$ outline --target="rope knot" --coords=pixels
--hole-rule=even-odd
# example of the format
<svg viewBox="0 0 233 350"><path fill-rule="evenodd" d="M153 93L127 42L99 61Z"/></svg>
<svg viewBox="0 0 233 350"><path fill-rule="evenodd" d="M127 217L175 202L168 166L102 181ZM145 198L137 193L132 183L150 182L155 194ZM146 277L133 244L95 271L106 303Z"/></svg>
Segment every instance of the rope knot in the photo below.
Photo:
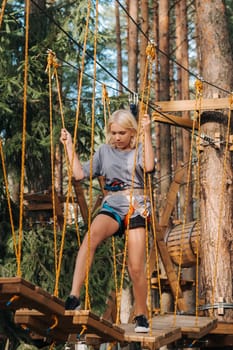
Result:
<svg viewBox="0 0 233 350"><path fill-rule="evenodd" d="M146 54L149 60L150 57L153 61L154 60L156 56L156 52L154 43L149 43L147 46L146 50Z"/></svg>

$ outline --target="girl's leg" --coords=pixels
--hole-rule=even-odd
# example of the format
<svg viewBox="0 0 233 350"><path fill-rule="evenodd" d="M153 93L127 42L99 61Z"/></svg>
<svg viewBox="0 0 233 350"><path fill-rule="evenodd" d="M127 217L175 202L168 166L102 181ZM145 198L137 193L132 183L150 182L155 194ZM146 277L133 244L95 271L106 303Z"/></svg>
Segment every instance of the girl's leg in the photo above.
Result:
<svg viewBox="0 0 233 350"><path fill-rule="evenodd" d="M146 240L145 229L142 227L129 230L128 239L128 268L130 276L132 281L135 304L135 315L147 315L147 285L145 265L145 256Z"/></svg>
<svg viewBox="0 0 233 350"><path fill-rule="evenodd" d="M95 251L98 246L102 241L111 236L118 230L119 226L118 222L109 216L102 214L96 216L91 225L90 232L90 246L88 247L89 242L88 238L88 234L86 234L78 252L73 278L72 288L70 294L75 296L79 298L81 288L85 280L86 273L87 269L87 260L89 260L89 264L88 269L89 269L92 263Z"/></svg>

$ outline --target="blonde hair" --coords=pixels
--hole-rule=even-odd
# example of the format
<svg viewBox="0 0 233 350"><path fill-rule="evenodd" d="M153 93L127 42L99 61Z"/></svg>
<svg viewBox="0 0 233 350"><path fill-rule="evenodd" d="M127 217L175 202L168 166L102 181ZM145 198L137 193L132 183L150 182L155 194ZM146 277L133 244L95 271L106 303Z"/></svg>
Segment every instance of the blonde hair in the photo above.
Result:
<svg viewBox="0 0 233 350"><path fill-rule="evenodd" d="M106 139L107 143L111 145L112 144L111 135L111 124L116 123L123 128L127 129L131 129L133 131L133 135L130 144L130 148L135 148L136 144L136 138L138 125L132 113L128 110L121 109L114 112L113 112L108 121L107 128L107 135Z"/></svg>

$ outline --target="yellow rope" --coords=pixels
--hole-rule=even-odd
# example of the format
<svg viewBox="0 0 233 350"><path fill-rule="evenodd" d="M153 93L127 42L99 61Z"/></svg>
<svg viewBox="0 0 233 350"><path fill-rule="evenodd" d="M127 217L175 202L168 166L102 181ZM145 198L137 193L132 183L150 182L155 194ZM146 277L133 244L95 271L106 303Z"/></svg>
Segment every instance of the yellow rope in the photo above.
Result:
<svg viewBox="0 0 233 350"><path fill-rule="evenodd" d="M189 195L189 191L191 179L192 171L192 158L195 132L195 120L194 118L192 126L191 143L190 147L189 160L187 174L187 181L185 191L185 199L183 217L182 224L182 228L180 240L180 248L179 257L178 274L177 279L176 292L174 308L174 324L176 324L176 318L178 302L179 288L181 276L181 272L182 262L183 252L184 238L186 219L188 203ZM196 87L198 91L202 91L202 85L200 81L199 81L197 82L196 83Z"/></svg>
<svg viewBox="0 0 233 350"><path fill-rule="evenodd" d="M203 83L199 80L197 80L195 84L196 91L195 98L195 111L194 122L198 121L198 135L196 143L197 155L197 174L196 178L197 182L197 199L200 204L200 143L201 137L200 139L201 131L201 109L203 94ZM197 211L197 228L196 251L196 271L195 282L196 286L195 291L195 312L196 318L195 323L197 324L198 320L199 298L199 254L200 220L200 205L197 205L198 210Z"/></svg>
<svg viewBox="0 0 233 350"><path fill-rule="evenodd" d="M128 218L127 223L127 227L125 231L125 244L123 256L123 260L121 277L119 293L119 301L121 298L123 287L124 276L126 264L127 249L130 217L132 215L131 208L133 208L133 193L135 173L138 150L138 146L140 137L140 133L141 119L143 114L144 100L143 102L145 89L144 87L142 93L139 116L137 133L136 138L136 143L134 161L132 175L132 187L130 191L129 208ZM146 263L148 267L148 257L149 256L148 251L148 227L146 222ZM149 315L150 329L152 329L151 311L151 307L150 292L148 293L149 305ZM116 324L119 324L120 320L120 302L118 301L117 309ZM143 86L145 87L147 78L148 70L148 59L146 63L144 79ZM146 196L146 183L144 177L144 199ZM148 100L144 105L148 106ZM145 173L145 161L144 163L144 175ZM147 275L148 285L150 281ZM145 156L144 150L143 151L143 159ZM144 148L144 139L142 142ZM150 286L147 287L150 289ZM149 92L148 95L149 97Z"/></svg>
<svg viewBox="0 0 233 350"><path fill-rule="evenodd" d="M2 5L2 7L0 17L0 29L2 24L2 23L5 10L6 4L7 4L7 0L3 0Z"/></svg>
<svg viewBox="0 0 233 350"><path fill-rule="evenodd" d="M58 288L61 266L62 258L64 247L66 229L66 225L68 214L68 208L69 200L71 192L72 184L72 173L73 163L75 151L77 135L79 117L81 97L83 75L85 60L87 41L88 31L88 27L90 15L91 1L89 0L88 3L87 19L86 23L84 40L83 51L81 66L78 90L77 103L76 115L75 120L75 126L74 131L73 144L72 157L70 167L71 171L68 171L68 186L66 202L64 220L62 232L62 237L60 250L59 254L58 265L58 269L57 277L55 283L55 290L59 289Z"/></svg>
<svg viewBox="0 0 233 350"><path fill-rule="evenodd" d="M110 101L106 87L106 86L104 83L102 86L102 102L104 110L104 116L105 132L106 135L107 129L106 131L107 127L107 113L108 111L108 115L109 117L111 113L110 110Z"/></svg>
<svg viewBox="0 0 233 350"><path fill-rule="evenodd" d="M146 63L144 75L143 86L144 87L142 93L141 102L140 106L139 119L142 118L143 114L147 114L148 112L148 107L151 87L152 69L152 64L155 58L155 49L153 44L149 44L146 49L147 58ZM146 225L145 229L146 233L146 262L147 282L147 286L148 308L148 313L149 317L148 318L150 326L150 335L152 332L152 319L151 296L151 288L149 260L149 239L148 224L148 220L145 221ZM144 193L144 206L146 211L147 205L147 182L145 166L145 146L144 133L142 134L143 138L142 142L143 148L143 161ZM146 83L148 79L148 83L147 94L144 102L144 98ZM145 108L143 107L145 103ZM144 109L144 113L143 112Z"/></svg>
<svg viewBox="0 0 233 350"><path fill-rule="evenodd" d="M55 192L54 171L54 156L53 135L53 131L52 104L52 93L51 72L51 67L53 67L54 60L54 56L51 50L48 53L48 63L47 67L49 82L49 104L50 126L50 138L51 168L52 190L52 197L53 219L53 224L54 244L54 248L55 268L55 272L57 272L57 264L58 259L57 252L57 228L56 230L57 224L56 211L55 204L56 206L55 199ZM54 291L54 296L58 296L58 290Z"/></svg>
<svg viewBox="0 0 233 350"><path fill-rule="evenodd" d="M19 226L18 243L17 260L17 275L21 277L21 256L22 240L23 218L23 200L24 186L25 164L25 154L26 132L26 128L27 106L27 98L28 76L28 53L29 31L29 22L30 4L30 0L26 0L25 7L25 15L26 19L25 32L25 56L24 79L24 84L23 107L23 120L22 139L22 143L21 166L21 171L20 194L20 203Z"/></svg>
<svg viewBox="0 0 233 350"><path fill-rule="evenodd" d="M217 266L218 262L219 252L220 239L221 239L220 235L221 229L221 225L223 214L224 202L224 198L223 193L224 195L224 188L226 183L226 179L227 173L226 175L227 159L229 142L230 130L231 117L231 113L233 102L233 97L231 94L229 100L228 119L226 137L225 148L224 152L223 167L222 177L221 188L219 212L218 225L217 239L216 252L214 266L214 276L213 280L212 297L212 305L214 304L216 284L217 278Z"/></svg>
<svg viewBox="0 0 233 350"><path fill-rule="evenodd" d="M92 210L93 194L92 189L93 179L93 166L94 144L94 138L95 116L95 105L96 83L96 68L97 64L96 60L97 48L97 44L98 22L98 0L96 0L96 7L95 5L96 11L95 25L94 42L94 65L93 70L94 68L93 77L93 83L92 106L92 112L91 135L91 143L90 166L90 175L89 198L88 221L88 248L87 257L86 272L85 287L86 291L85 300L85 309L89 308L88 307L88 300L90 304L89 295L89 277L90 255L90 243L91 245L90 238L91 240L90 232L92 216Z"/></svg>
<svg viewBox="0 0 233 350"><path fill-rule="evenodd" d="M152 215L151 214L152 224L152 229L154 245L155 253L155 259L157 272L158 280L158 285L160 301L160 313L163 314L162 305L161 300L162 302L162 296L161 281L160 276L159 257L157 245L157 239L155 217L154 213L155 213L154 203L152 189L151 175L149 173L148 180L148 184L150 196L151 209Z"/></svg>
<svg viewBox="0 0 233 350"><path fill-rule="evenodd" d="M17 249L17 241L14 226L12 211L10 196L8 184L6 168L5 164L3 150L2 145L2 141L0 138L0 152L1 156L3 173L5 186L7 199L9 213L11 228L12 233L15 256L17 257L18 254Z"/></svg>

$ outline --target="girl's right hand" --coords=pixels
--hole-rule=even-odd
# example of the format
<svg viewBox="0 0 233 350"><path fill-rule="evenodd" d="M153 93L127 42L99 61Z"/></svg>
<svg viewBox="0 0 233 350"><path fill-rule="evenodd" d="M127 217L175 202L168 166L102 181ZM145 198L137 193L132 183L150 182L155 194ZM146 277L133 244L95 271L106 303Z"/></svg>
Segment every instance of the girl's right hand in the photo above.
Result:
<svg viewBox="0 0 233 350"><path fill-rule="evenodd" d="M70 133L64 128L61 129L60 141L67 146L68 145L72 145L72 138Z"/></svg>

